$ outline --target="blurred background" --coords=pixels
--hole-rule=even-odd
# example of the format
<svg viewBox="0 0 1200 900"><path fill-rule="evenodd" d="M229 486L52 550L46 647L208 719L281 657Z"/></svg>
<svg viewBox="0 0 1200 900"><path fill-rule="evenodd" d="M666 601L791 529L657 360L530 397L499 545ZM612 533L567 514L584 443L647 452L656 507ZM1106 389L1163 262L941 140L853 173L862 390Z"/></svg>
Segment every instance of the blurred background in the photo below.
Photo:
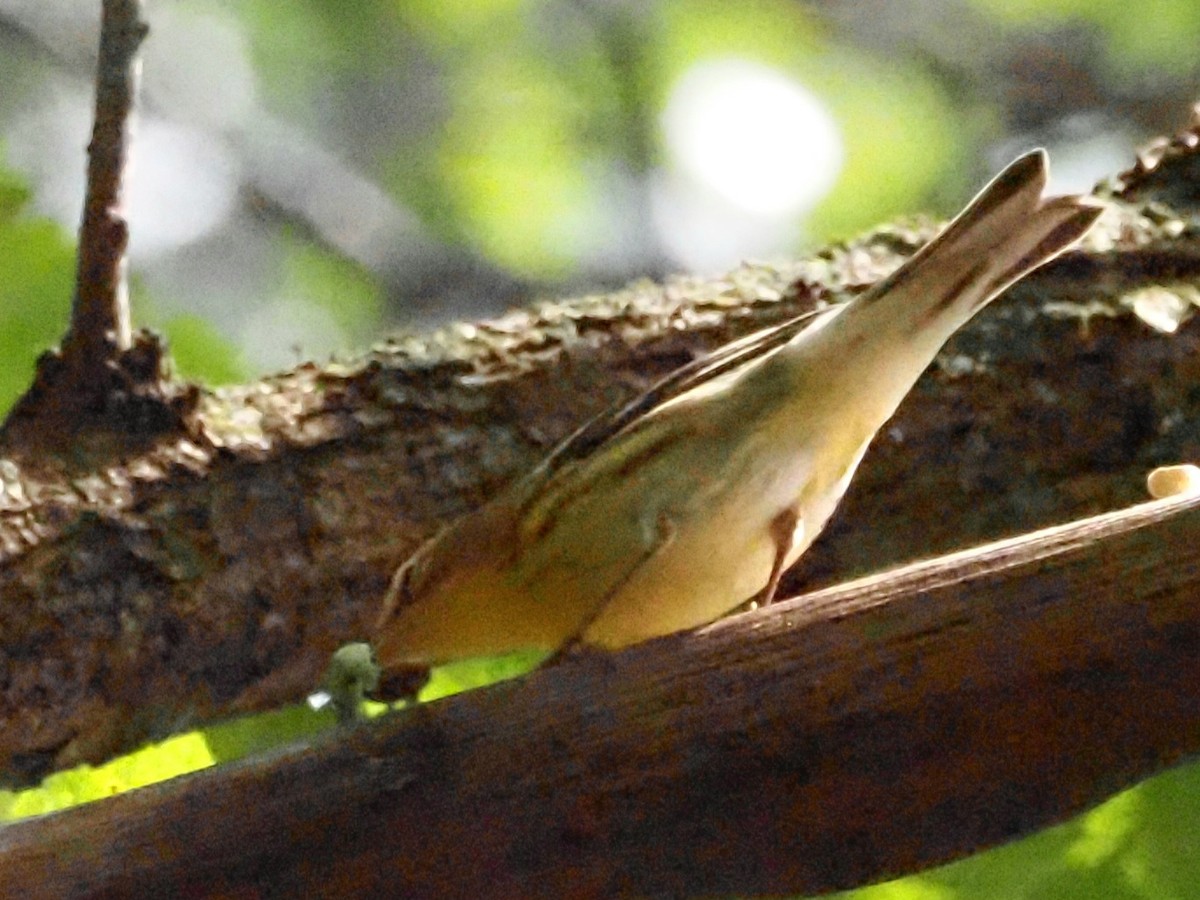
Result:
<svg viewBox="0 0 1200 900"><path fill-rule="evenodd" d="M745 260L795 256L904 212L952 213L999 167L1032 144L1051 149L1056 190L1086 190L1097 177L1126 166L1137 143L1183 125L1200 73L1198 0L927 0L743 0L292 0L195 0L152 3L130 193L135 322L167 331L184 373L213 382L236 380L366 346L389 329L490 315L533 297L587 292L676 271L716 273ZM58 339L65 325L89 128L99 0L0 0L0 402L25 386L35 355Z"/></svg>

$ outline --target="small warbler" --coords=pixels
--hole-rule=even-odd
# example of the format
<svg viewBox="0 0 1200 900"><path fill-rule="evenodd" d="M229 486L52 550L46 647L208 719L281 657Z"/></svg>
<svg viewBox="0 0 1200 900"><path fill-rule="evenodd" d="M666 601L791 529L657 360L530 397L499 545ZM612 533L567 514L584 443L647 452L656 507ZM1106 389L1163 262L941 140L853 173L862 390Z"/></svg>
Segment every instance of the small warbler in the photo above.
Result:
<svg viewBox="0 0 1200 900"><path fill-rule="evenodd" d="M372 642L385 673L518 650L559 651L576 645L611 649L707 623L752 599L770 602L782 574L809 547L837 505L869 443L949 337L1006 286L1067 249L1089 229L1103 208L1092 199L1072 196L1042 199L1048 170L1044 151L1033 151L1006 167L939 235L875 288L844 304L752 334L678 370L631 404L586 425L528 474L433 538L399 568L390 586Z"/></svg>

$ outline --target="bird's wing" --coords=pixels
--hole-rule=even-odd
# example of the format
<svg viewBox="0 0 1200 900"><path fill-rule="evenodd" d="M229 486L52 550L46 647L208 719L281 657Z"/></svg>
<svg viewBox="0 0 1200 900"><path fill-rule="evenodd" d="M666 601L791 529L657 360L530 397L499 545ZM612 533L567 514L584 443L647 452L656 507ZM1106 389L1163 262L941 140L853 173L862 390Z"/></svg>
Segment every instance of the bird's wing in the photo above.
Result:
<svg viewBox="0 0 1200 900"><path fill-rule="evenodd" d="M837 306L807 312L724 345L672 371L630 402L598 414L565 439L531 472L531 477L545 478L553 474L567 463L587 457L635 422L664 405L739 369L760 362L824 316L836 312Z"/></svg>

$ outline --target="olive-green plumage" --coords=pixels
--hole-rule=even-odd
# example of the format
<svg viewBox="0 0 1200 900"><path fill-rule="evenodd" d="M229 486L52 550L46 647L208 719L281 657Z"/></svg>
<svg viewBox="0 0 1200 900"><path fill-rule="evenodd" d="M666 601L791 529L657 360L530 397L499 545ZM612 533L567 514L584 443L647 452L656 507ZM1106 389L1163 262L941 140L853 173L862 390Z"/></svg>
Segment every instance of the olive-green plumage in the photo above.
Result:
<svg viewBox="0 0 1200 900"><path fill-rule="evenodd" d="M739 341L688 367L604 422L592 423L528 475L427 543L396 573L373 642L383 668L434 664L521 649L557 650L573 642L610 649L708 622L755 597L770 599L779 576L813 541L838 503L866 448L952 333L1009 284L1065 250L1087 231L1101 211L1096 203L1077 197L1042 198L1046 177L1045 154L1037 150L1011 164L936 238L869 293L806 321L797 320Z"/></svg>

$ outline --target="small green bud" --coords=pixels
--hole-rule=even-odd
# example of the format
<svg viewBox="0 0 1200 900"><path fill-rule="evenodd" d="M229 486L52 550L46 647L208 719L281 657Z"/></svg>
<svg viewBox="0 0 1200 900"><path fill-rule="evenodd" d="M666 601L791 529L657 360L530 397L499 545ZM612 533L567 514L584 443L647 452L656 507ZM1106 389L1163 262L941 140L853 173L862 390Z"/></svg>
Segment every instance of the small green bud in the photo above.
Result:
<svg viewBox="0 0 1200 900"><path fill-rule="evenodd" d="M365 643L352 643L340 647L332 656L324 681L339 723L348 724L360 720L360 705L366 693L375 689L379 683L380 669L376 663L371 647Z"/></svg>

